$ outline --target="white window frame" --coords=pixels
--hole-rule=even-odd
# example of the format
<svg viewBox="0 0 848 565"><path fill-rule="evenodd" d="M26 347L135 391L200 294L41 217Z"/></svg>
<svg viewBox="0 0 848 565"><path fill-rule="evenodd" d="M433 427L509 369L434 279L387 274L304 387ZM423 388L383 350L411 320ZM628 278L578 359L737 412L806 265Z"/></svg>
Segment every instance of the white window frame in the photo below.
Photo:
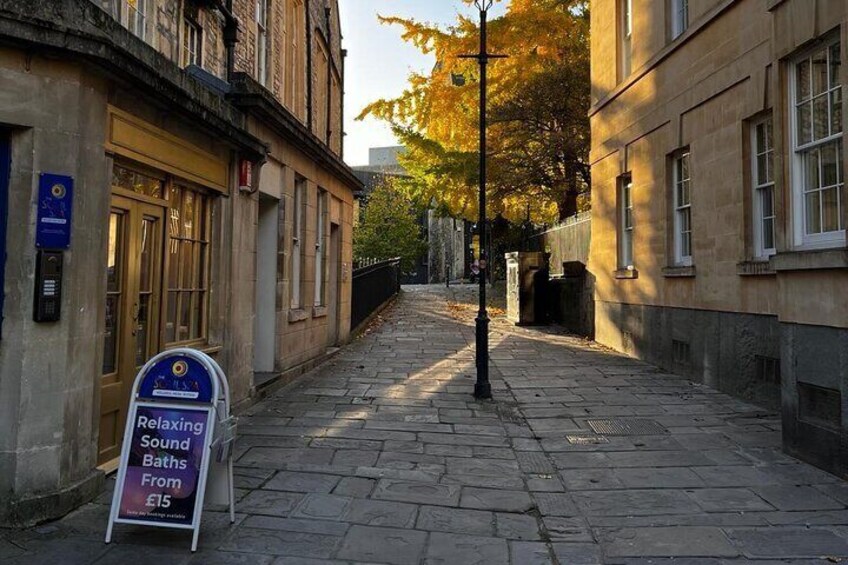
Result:
<svg viewBox="0 0 848 565"><path fill-rule="evenodd" d="M315 266L314 297L314 306L318 307L324 306L325 302L324 293L325 254L326 208L327 192L319 188L317 192L316 217Z"/></svg>
<svg viewBox="0 0 848 565"><path fill-rule="evenodd" d="M202 28L196 23L188 18L184 18L183 25L183 68L191 65L202 66Z"/></svg>
<svg viewBox="0 0 848 565"><path fill-rule="evenodd" d="M633 17L632 0L619 0L621 9L619 25L620 49L619 60L621 80L627 79L632 74L632 46L633 24Z"/></svg>
<svg viewBox="0 0 848 565"><path fill-rule="evenodd" d="M631 173L627 173L619 177L618 184L619 214L618 213L619 235L619 268L632 270L634 267L633 228L633 213L632 192L633 182Z"/></svg>
<svg viewBox="0 0 848 565"><path fill-rule="evenodd" d="M811 61L814 54L822 50L830 51L832 47L838 45L840 51L842 47L838 34L802 52L791 61L788 74L790 99L788 104L790 114L789 118L791 147L790 156L791 187L793 208L792 213L793 238L794 248L800 250L844 247L846 243L845 212L841 206L845 198L844 191L844 132L833 133L831 129L831 107L829 102L828 109L828 136L815 140L815 127L813 110L811 110L811 142L800 144L798 132L798 108L807 101L798 103L797 76L799 66L805 61ZM822 191L832 187L820 188L807 192L804 159L815 150L834 144L841 148L836 158L838 182L835 186L837 190L837 211L839 215L840 230L808 234L806 223L806 193L819 191L819 199ZM830 84L830 65L828 65L828 76L827 97L837 93L841 98L843 94L844 75L847 67L842 59L840 73L840 83L835 87ZM844 99L840 98L842 103L843 123L839 125L844 129ZM820 214L819 222L823 230L823 218ZM816 98L811 86L811 100ZM812 82L814 73L811 67L810 79ZM819 177L821 180L822 170L820 165Z"/></svg>
<svg viewBox="0 0 848 565"><path fill-rule="evenodd" d="M692 234L692 208L691 153L688 148L674 155L672 160L673 174L674 232L674 261L676 266L689 266L693 265L692 256L693 239ZM682 189L686 189L688 197L685 202L681 199ZM687 161L686 172L686 177L683 173L683 161ZM685 249L685 244L688 234L688 249ZM683 225L688 222L688 226Z"/></svg>
<svg viewBox="0 0 848 565"><path fill-rule="evenodd" d="M303 305L302 300L302 279L304 228L304 201L306 194L306 181L302 179L296 179L294 187L294 192L293 197L294 203L293 207L292 242L291 298L290 305L291 309L301 309Z"/></svg>
<svg viewBox="0 0 848 565"><path fill-rule="evenodd" d="M267 85L268 74L268 0L256 0L256 25L257 23L256 50L257 80L263 86Z"/></svg>
<svg viewBox="0 0 848 565"><path fill-rule="evenodd" d="M685 32L689 26L689 0L671 0L671 38L674 40Z"/></svg>
<svg viewBox="0 0 848 565"><path fill-rule="evenodd" d="M754 256L759 259L765 259L776 253L776 229L774 152L773 119L771 115L751 123L751 169L752 203ZM765 216L766 207L764 203L766 199L770 200L771 215ZM763 138L766 146L761 147L759 141L759 131L763 127ZM771 235L771 246L766 246L767 233L770 229ZM765 171L761 170L760 163L761 157L765 165Z"/></svg>
<svg viewBox="0 0 848 565"><path fill-rule="evenodd" d="M112 6L116 7L117 13L113 14L116 19L128 30L142 40L147 42L147 25L149 6L150 0L120 0Z"/></svg>

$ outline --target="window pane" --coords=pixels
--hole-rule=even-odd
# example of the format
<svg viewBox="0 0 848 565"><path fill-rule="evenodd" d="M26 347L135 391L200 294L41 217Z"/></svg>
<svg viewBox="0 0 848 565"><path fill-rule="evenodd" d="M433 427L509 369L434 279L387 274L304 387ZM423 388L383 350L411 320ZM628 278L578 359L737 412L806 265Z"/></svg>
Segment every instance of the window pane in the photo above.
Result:
<svg viewBox="0 0 848 565"><path fill-rule="evenodd" d="M775 245L774 240L774 218L768 218L763 220L763 249L769 250L770 249L774 249Z"/></svg>
<svg viewBox="0 0 848 565"><path fill-rule="evenodd" d="M772 187L760 189L761 201L761 205L762 213L763 217L770 217L774 216L773 196L773 192L774 192Z"/></svg>
<svg viewBox="0 0 848 565"><path fill-rule="evenodd" d="M113 168L112 185L118 187L143 195L155 198L163 198L163 180L143 174L116 164Z"/></svg>
<svg viewBox="0 0 848 565"><path fill-rule="evenodd" d="M766 133L766 123L761 123L756 126L756 153L762 153L767 150Z"/></svg>
<svg viewBox="0 0 848 565"><path fill-rule="evenodd" d="M840 43L836 43L830 47L830 88L836 88L841 85L840 81L841 61Z"/></svg>
<svg viewBox="0 0 848 565"><path fill-rule="evenodd" d="M841 155L837 154L839 144L833 143L822 148L820 153L822 162L822 182L821 186L826 187L835 185L839 182L837 160L841 158Z"/></svg>
<svg viewBox="0 0 848 565"><path fill-rule="evenodd" d="M178 189L171 189L170 194L170 210L169 233L169 237L180 237L181 207L181 191Z"/></svg>
<svg viewBox="0 0 848 565"><path fill-rule="evenodd" d="M814 140L822 139L829 136L829 131L828 100L828 96L819 96L813 100L813 116Z"/></svg>
<svg viewBox="0 0 848 565"><path fill-rule="evenodd" d="M803 145L812 141L812 102L806 102L797 107L797 129L798 143Z"/></svg>
<svg viewBox="0 0 848 565"><path fill-rule="evenodd" d="M806 190L808 191L821 187L820 180L819 157L820 153L818 149L814 149L805 154L806 182Z"/></svg>
<svg viewBox="0 0 848 565"><path fill-rule="evenodd" d="M196 292L192 294L191 328L191 339L197 339L202 337L202 317L203 293Z"/></svg>
<svg viewBox="0 0 848 565"><path fill-rule="evenodd" d="M796 90L798 98L798 101L804 101L810 98L810 61L805 59L804 61L799 62L796 68Z"/></svg>
<svg viewBox="0 0 848 565"><path fill-rule="evenodd" d="M182 232L182 236L188 239L196 238L194 230L195 206L195 195L193 191L187 190L183 190L184 200Z"/></svg>
<svg viewBox="0 0 848 565"><path fill-rule="evenodd" d="M828 70L828 61L827 50L823 50L814 54L812 58L812 73L813 95L817 95L825 92L829 89Z"/></svg>
<svg viewBox="0 0 848 565"><path fill-rule="evenodd" d="M111 212L110 217L107 266L107 292L115 292L120 290L121 265L122 261L121 254L122 246L123 218L121 214Z"/></svg>
<svg viewBox="0 0 848 565"><path fill-rule="evenodd" d="M768 165L767 161L770 154L762 154L757 156L757 177L756 181L758 185L766 184L769 182L768 171Z"/></svg>
<svg viewBox="0 0 848 565"><path fill-rule="evenodd" d="M821 233L820 211L820 193L816 191L807 194L805 198L806 222L806 234L814 234Z"/></svg>
<svg viewBox="0 0 848 565"><path fill-rule="evenodd" d="M839 216L838 193L837 188L832 188L821 191L823 221L822 230L824 232L838 231L840 224Z"/></svg>
<svg viewBox="0 0 848 565"><path fill-rule="evenodd" d="M190 333L189 328L190 324L191 302L191 293L183 292L181 294L179 318L178 335L177 334L178 341L186 341L190 339Z"/></svg>
<svg viewBox="0 0 848 565"><path fill-rule="evenodd" d="M179 293L171 290L168 294L166 318L165 339L165 343L172 343L176 341L176 332L178 300Z"/></svg>
<svg viewBox="0 0 848 565"><path fill-rule="evenodd" d="M182 241L180 247L181 280L180 285L182 289L192 289L192 279L194 270L193 257L193 243L189 241Z"/></svg>
<svg viewBox="0 0 848 565"><path fill-rule="evenodd" d="M831 103L831 133L834 135L843 131L842 104L842 90L840 89L831 93L830 97Z"/></svg>
<svg viewBox="0 0 848 565"><path fill-rule="evenodd" d="M774 182L774 152L773 150L766 154L766 166L767 170L766 177L766 182Z"/></svg>
<svg viewBox="0 0 848 565"><path fill-rule="evenodd" d="M102 370L103 374L110 374L116 372L118 353L117 349L118 345L119 311L120 295L107 295L106 300L105 326L104 345L104 357Z"/></svg>

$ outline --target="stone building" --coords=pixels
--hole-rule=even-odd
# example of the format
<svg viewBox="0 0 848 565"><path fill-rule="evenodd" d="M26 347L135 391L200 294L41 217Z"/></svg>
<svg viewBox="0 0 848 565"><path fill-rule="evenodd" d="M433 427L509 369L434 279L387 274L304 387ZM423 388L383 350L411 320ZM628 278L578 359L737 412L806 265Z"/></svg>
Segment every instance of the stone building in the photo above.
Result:
<svg viewBox="0 0 848 565"><path fill-rule="evenodd" d="M845 226L848 220L844 182L846 159L843 104L848 48L848 4L843 0L592 0L592 34L592 177L593 227L589 269L596 282L596 338L600 342L765 406L782 408L785 450L843 476L848 472L848 404L848 257Z"/></svg>
<svg viewBox="0 0 848 565"><path fill-rule="evenodd" d="M131 384L140 365L154 353L176 346L191 346L212 354L226 370L236 405L245 406L256 394L255 373L297 372L347 338L349 327L352 192L360 185L341 160L342 59L337 4L330 0L35 0L0 0L0 258L0 428L0 524L23 524L58 516L96 494L120 452ZM70 242L42 239L50 222L69 230ZM36 249L38 242L57 249Z"/></svg>

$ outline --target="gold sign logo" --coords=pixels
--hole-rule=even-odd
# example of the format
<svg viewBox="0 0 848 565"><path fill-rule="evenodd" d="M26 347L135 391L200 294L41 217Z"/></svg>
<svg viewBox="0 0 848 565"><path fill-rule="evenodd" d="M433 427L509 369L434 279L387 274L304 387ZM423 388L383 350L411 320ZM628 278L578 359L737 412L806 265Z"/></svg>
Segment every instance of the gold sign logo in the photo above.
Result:
<svg viewBox="0 0 848 565"><path fill-rule="evenodd" d="M184 361L180 360L175 362L172 367L172 371L175 376L180 377L184 376L188 371L188 364Z"/></svg>

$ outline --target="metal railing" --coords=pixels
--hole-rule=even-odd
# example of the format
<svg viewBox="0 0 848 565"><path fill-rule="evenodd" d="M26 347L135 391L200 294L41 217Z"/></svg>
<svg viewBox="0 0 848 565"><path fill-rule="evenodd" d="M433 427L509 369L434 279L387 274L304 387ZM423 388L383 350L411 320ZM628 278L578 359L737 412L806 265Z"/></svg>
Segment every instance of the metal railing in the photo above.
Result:
<svg viewBox="0 0 848 565"><path fill-rule="evenodd" d="M399 292L401 276L401 261L399 257L387 260L375 262L366 261L371 264L354 269L352 277L351 330L354 331L376 311ZM354 265L363 264L355 260Z"/></svg>

